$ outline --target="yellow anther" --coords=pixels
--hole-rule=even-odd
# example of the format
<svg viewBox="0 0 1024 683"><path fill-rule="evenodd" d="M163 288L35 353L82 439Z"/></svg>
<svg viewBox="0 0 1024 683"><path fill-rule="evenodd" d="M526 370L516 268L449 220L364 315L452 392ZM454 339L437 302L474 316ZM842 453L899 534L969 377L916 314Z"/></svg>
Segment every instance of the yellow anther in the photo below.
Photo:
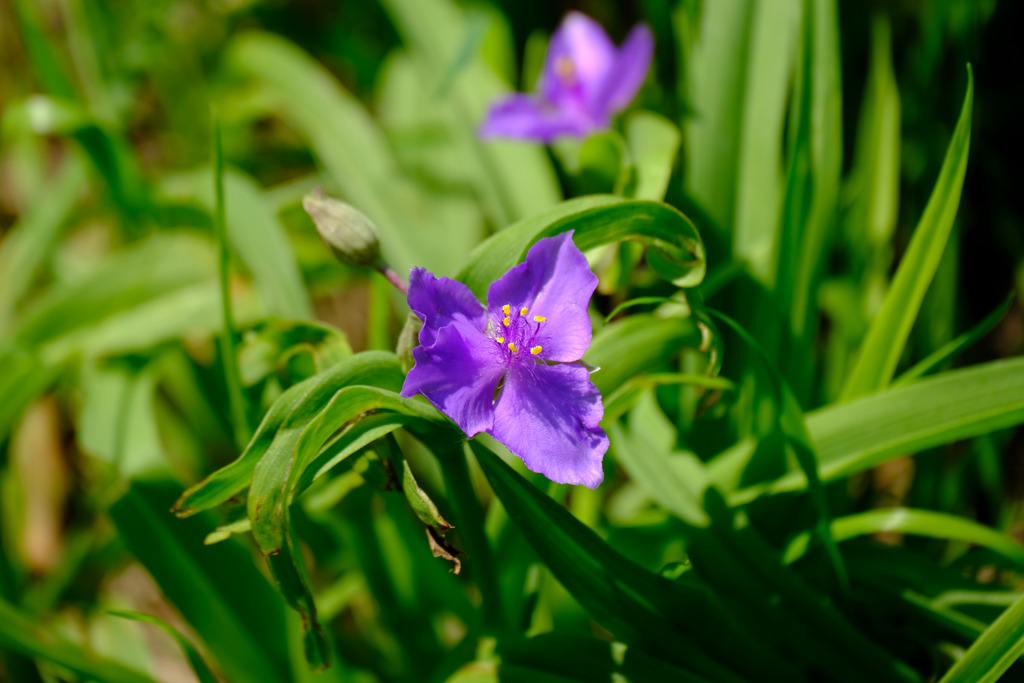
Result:
<svg viewBox="0 0 1024 683"><path fill-rule="evenodd" d="M496 337L496 342L500 344L500 343L504 343L504 341L505 341L503 337Z"/></svg>
<svg viewBox="0 0 1024 683"><path fill-rule="evenodd" d="M505 316L509 316L510 314L510 305L506 304L507 305L504 305L502 309Z"/></svg>
<svg viewBox="0 0 1024 683"><path fill-rule="evenodd" d="M510 326L510 318L511 317L507 316L502 321L505 326L508 327Z"/></svg>
<svg viewBox="0 0 1024 683"><path fill-rule="evenodd" d="M514 343L510 342L507 346L511 352L516 353L518 349Z"/></svg>
<svg viewBox="0 0 1024 683"><path fill-rule="evenodd" d="M542 350L542 346L535 346L530 349L531 355L535 355L539 354Z"/></svg>
<svg viewBox="0 0 1024 683"><path fill-rule="evenodd" d="M526 307L522 307L520 310L520 315L525 316L528 312L528 308Z"/></svg>
<svg viewBox="0 0 1024 683"><path fill-rule="evenodd" d="M546 317L542 316L534 316L534 320L540 323L540 322L544 322L546 321Z"/></svg>

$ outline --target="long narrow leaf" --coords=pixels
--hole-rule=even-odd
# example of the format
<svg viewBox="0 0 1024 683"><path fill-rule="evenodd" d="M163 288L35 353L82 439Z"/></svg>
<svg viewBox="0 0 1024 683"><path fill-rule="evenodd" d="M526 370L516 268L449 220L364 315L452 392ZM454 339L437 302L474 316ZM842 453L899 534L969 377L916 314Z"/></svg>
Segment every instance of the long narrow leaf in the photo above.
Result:
<svg viewBox="0 0 1024 683"><path fill-rule="evenodd" d="M960 660L941 678L940 683L994 683L1024 652L1024 597L1021 597L998 618L971 646Z"/></svg>
<svg viewBox="0 0 1024 683"><path fill-rule="evenodd" d="M150 678L119 663L89 654L76 644L50 634L33 619L20 612L0 597L0 645L32 657L38 657L62 666L89 680L103 681L107 683L153 683Z"/></svg>
<svg viewBox="0 0 1024 683"><path fill-rule="evenodd" d="M887 386L892 378L924 296L937 268L954 222L965 175L970 141L971 116L973 101L973 77L969 66L967 88L960 116L935 187L879 312L874 320L862 345L856 362L844 386L841 398L846 401L881 390Z"/></svg>

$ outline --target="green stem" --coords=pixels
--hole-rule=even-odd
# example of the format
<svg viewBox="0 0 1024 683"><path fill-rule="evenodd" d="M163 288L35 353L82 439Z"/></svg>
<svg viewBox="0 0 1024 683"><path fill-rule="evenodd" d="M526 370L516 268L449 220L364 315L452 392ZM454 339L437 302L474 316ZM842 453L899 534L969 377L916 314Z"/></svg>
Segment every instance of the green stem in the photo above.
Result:
<svg viewBox="0 0 1024 683"><path fill-rule="evenodd" d="M235 340L235 329L229 287L230 256L225 216L224 161L219 118L213 113L214 177L215 203L214 230L218 248L219 284L223 318L223 328L218 342L223 364L228 397L231 422L236 445L240 450L247 444L251 435L246 413L246 403L241 384Z"/></svg>

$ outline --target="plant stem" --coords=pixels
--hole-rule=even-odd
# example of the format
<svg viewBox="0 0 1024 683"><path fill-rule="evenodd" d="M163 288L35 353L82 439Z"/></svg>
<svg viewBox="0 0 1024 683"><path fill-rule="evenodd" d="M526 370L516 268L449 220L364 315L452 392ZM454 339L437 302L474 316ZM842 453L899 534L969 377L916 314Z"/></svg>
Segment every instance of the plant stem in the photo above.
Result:
<svg viewBox="0 0 1024 683"><path fill-rule="evenodd" d="M378 269L392 285L396 287L405 297L408 293L408 285L391 267L385 264L381 264Z"/></svg>

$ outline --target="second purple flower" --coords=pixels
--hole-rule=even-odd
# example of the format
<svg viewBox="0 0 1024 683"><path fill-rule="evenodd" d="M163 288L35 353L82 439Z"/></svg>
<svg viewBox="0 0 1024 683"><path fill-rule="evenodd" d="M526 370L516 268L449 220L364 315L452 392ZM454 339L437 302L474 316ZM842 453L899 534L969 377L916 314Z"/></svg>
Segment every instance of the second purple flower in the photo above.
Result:
<svg viewBox="0 0 1024 683"><path fill-rule="evenodd" d="M642 24L634 27L621 47L617 49L598 22L576 12L569 13L552 37L536 94L515 93L498 101L493 105L479 131L481 137L511 137L549 143L559 136L585 137L592 132L607 129L613 116L631 103L647 76L653 53L653 38L649 28Z"/></svg>

